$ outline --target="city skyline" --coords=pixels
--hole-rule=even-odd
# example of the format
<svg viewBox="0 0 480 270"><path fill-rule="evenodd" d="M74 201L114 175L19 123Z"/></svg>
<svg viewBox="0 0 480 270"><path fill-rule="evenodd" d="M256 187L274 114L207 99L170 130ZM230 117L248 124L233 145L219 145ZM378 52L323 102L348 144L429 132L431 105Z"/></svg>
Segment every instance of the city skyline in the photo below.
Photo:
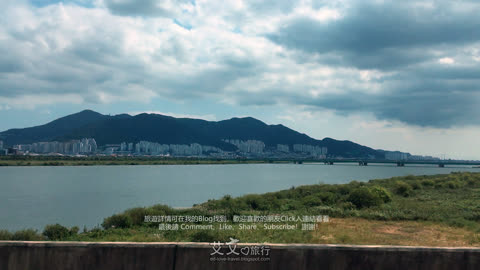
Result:
<svg viewBox="0 0 480 270"><path fill-rule="evenodd" d="M480 28L480 4L472 1L272 1L226 1L222 4L206 1L157 1L103 0L87 1L22 0L18 1L1 1L0 50L0 131L38 125L87 108L106 114L155 112L167 115L217 120L250 115L269 124L281 124L317 139L328 137L351 141L377 149L385 149L455 159L480 159L480 123L477 117L480 113Z"/></svg>
<svg viewBox="0 0 480 270"><path fill-rule="evenodd" d="M369 160L439 160L441 158L384 149L375 150L349 141L343 142L329 138L320 141L280 125L268 125L252 117L236 118L220 122L168 117L156 114L144 114L136 116L128 116L124 114L112 116L100 114L89 109L78 113L60 118L45 125L22 129L11 130L5 133L0 133L0 138L9 141L7 154L26 155L34 154L53 155L59 154L72 155L84 154L89 155L130 155L179 156L229 158L260 158L289 159L293 158L334 159L357 158ZM93 137L79 139L79 135L86 131L91 134L101 137L101 144L97 145L97 141ZM125 134L124 126L128 126L133 133ZM327 153L330 146L336 150L332 153ZM105 130L103 126L110 126L110 130ZM160 129L150 129L151 125ZM120 137L111 137L112 133ZM176 139L172 139L169 134L173 135ZM0 139L0 150L3 143ZM84 121L94 121L89 123Z"/></svg>
<svg viewBox="0 0 480 270"><path fill-rule="evenodd" d="M80 140L37 142L30 144L23 144L13 145L11 149L19 151L17 154L26 155L34 154L53 155L87 155L94 156L98 155L141 156L184 157L210 157L227 159L230 158L251 158L298 159L316 159L320 160L331 159L343 159L343 156L328 155L328 148L318 146L303 144L278 144L274 146L267 147L263 141L255 140L224 139L223 141L236 146L237 150L223 150L217 147L195 143L187 144L167 144L142 140L136 143L128 142L123 142L119 144L108 144L98 147L94 138L84 138ZM443 160L438 157L413 155L407 153L396 151L384 151L385 156L381 159L392 161L426 161ZM4 151L8 149L3 149L3 141L0 141L0 150ZM364 160L375 159L373 156L371 157L363 157Z"/></svg>

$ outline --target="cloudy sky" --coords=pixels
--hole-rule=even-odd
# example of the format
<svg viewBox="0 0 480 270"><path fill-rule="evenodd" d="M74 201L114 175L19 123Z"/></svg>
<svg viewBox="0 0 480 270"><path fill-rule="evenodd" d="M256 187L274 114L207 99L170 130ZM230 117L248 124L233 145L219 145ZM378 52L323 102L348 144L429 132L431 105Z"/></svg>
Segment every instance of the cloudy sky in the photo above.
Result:
<svg viewBox="0 0 480 270"><path fill-rule="evenodd" d="M398 150L450 158L480 159L480 12L480 3L474 0L416 1L304 0L300 1L256 0L209 1L199 0L95 0L54 1L50 0L0 0L0 130L36 125L88 108L107 114L151 112L213 120L219 120L237 116L252 116L270 124L280 123L319 139L326 137L351 140L378 149Z"/></svg>

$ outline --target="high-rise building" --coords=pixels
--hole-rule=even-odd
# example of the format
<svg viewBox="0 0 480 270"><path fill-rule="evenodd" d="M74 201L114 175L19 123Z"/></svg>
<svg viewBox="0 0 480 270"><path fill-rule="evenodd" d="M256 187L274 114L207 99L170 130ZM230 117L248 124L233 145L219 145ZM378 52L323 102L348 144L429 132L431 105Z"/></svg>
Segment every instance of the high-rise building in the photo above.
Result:
<svg viewBox="0 0 480 270"><path fill-rule="evenodd" d="M123 151L121 152L126 151L127 151L127 143L126 142L122 142L120 145L120 151Z"/></svg>
<svg viewBox="0 0 480 270"><path fill-rule="evenodd" d="M207 154L211 154L213 152L222 153L222 150L216 147L212 146L201 145L197 143L193 143L189 145L171 144L169 145L146 141L140 141L133 146L133 142L129 144L129 148L135 149L135 153L139 154L158 155L186 156L199 156Z"/></svg>
<svg viewBox="0 0 480 270"><path fill-rule="evenodd" d="M2 150L4 146L3 143L4 142L0 140L0 150Z"/></svg>
<svg viewBox="0 0 480 270"><path fill-rule="evenodd" d="M225 139L222 141L232 144L236 146L240 152L248 153L261 154L262 154L265 148L265 146L264 142L256 140L250 140L244 141L236 139Z"/></svg>
<svg viewBox="0 0 480 270"><path fill-rule="evenodd" d="M45 154L50 153L73 154L77 154L82 153L82 154L95 153L97 150L97 146L96 141L92 138L84 138L84 139L65 142L51 141L53 142L36 142L32 144L19 145L15 145L14 148L25 152L27 151L29 152Z"/></svg>
<svg viewBox="0 0 480 270"><path fill-rule="evenodd" d="M136 153L140 153L141 152L141 148L139 143L135 144L135 151Z"/></svg>
<svg viewBox="0 0 480 270"><path fill-rule="evenodd" d="M80 143L78 142L74 142L72 146L72 154L78 154L80 151Z"/></svg>
<svg viewBox="0 0 480 270"><path fill-rule="evenodd" d="M390 160L406 160L408 157L407 153L399 152L392 152L388 151L386 152L385 153L385 159Z"/></svg>
<svg viewBox="0 0 480 270"><path fill-rule="evenodd" d="M328 150L326 147L322 147L310 145L298 144L294 144L293 147L294 152L304 153L305 154L309 154L313 156L320 157L325 157L327 154Z"/></svg>
<svg viewBox="0 0 480 270"><path fill-rule="evenodd" d="M289 151L289 145L279 144L277 144L277 151L286 152L288 153Z"/></svg>
<svg viewBox="0 0 480 270"><path fill-rule="evenodd" d="M97 144L94 138L89 138L88 140L90 147L90 151L91 153L95 153L97 150Z"/></svg>

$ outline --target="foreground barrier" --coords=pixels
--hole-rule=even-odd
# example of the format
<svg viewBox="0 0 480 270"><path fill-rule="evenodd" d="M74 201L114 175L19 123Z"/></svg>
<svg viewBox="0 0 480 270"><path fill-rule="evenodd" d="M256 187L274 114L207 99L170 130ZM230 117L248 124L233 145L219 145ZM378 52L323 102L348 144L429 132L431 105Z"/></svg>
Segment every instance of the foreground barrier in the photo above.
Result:
<svg viewBox="0 0 480 270"><path fill-rule="evenodd" d="M32 269L39 270L72 269L110 269L114 270L123 269L177 269L181 270L212 269L368 269L387 269L392 270L399 269L443 269L448 270L463 269L480 269L480 248L440 248L418 247L382 246L326 245L292 244L250 244L226 245L218 246L206 243L142 243L108 242L34 242L0 241L0 270Z"/></svg>

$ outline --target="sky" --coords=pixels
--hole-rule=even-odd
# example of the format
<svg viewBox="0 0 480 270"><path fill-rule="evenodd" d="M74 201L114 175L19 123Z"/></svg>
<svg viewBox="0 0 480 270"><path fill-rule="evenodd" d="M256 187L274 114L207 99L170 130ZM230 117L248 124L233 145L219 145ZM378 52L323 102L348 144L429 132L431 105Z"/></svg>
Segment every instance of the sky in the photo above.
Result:
<svg viewBox="0 0 480 270"><path fill-rule="evenodd" d="M88 109L108 114L152 112L181 117L221 120L233 117L251 116L270 124L281 124L318 139L329 137L341 140L350 140L376 149L397 150L416 154L459 159L480 159L480 15L480 2L473 0L404 1L328 0L273 1L241 0L208 1L204 0L93 0L56 1L52 0L0 0L0 131L43 124L65 115Z"/></svg>

